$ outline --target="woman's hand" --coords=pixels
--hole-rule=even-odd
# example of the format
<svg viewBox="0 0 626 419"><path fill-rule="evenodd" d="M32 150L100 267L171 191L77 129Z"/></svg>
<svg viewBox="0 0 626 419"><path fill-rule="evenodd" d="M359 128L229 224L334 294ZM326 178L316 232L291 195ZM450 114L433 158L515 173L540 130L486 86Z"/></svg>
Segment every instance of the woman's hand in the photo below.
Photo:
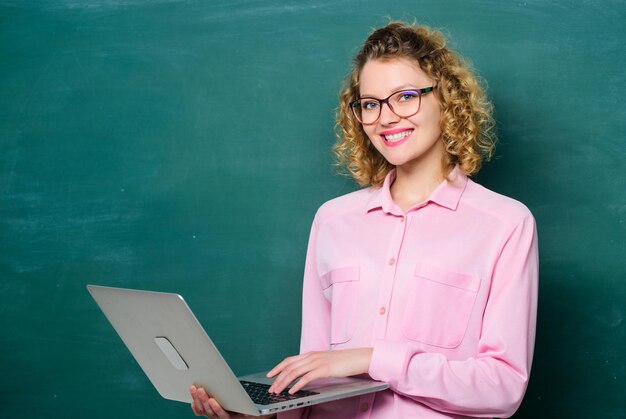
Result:
<svg viewBox="0 0 626 419"><path fill-rule="evenodd" d="M270 392L279 393L298 378L301 378L288 392L293 394L315 379L330 377L345 377L367 373L370 365L373 348L360 348L356 349L312 352L286 358L266 375L270 378L278 376L269 389Z"/></svg>
<svg viewBox="0 0 626 419"><path fill-rule="evenodd" d="M203 388L196 388L193 384L190 388L190 393L193 399L191 407L196 416L205 416L209 418L230 419L235 419L254 418L253 416L245 415L238 413L234 413L226 411L220 406L216 399L209 396ZM275 418L275 415L270 415L268 416L264 416L265 419Z"/></svg>

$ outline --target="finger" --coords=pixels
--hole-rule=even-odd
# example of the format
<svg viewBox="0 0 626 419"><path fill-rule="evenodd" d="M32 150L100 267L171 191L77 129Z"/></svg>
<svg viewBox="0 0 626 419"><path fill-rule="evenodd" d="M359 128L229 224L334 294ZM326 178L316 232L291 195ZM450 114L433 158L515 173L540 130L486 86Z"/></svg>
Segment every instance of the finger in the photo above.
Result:
<svg viewBox="0 0 626 419"><path fill-rule="evenodd" d="M270 378L278 374L287 367L294 362L296 362L301 359L304 355L297 355L295 356L287 357L267 373L267 377Z"/></svg>
<svg viewBox="0 0 626 419"><path fill-rule="evenodd" d="M309 373L302 376L300 380L296 383L294 385L288 392L290 394L294 394L298 391L299 391L303 388L309 383L314 380L322 377L324 375L317 371L313 371Z"/></svg>
<svg viewBox="0 0 626 419"><path fill-rule="evenodd" d="M308 359L299 364L293 364L279 375L268 391L278 393L282 391L297 379L302 376L318 368L318 362L314 359Z"/></svg>
<svg viewBox="0 0 626 419"><path fill-rule="evenodd" d="M300 377L300 375L310 371L307 369L300 368L296 370L284 371L276 378L270 387L268 391L271 393L280 393L291 384Z"/></svg>
<svg viewBox="0 0 626 419"><path fill-rule="evenodd" d="M197 388L193 385L192 384L189 388L189 392L193 400L194 398L194 401L197 397Z"/></svg>
<svg viewBox="0 0 626 419"><path fill-rule="evenodd" d="M204 389L205 388L200 388L198 391L199 400L204 411L207 416L216 416L215 412L213 410L210 404L210 398Z"/></svg>
<svg viewBox="0 0 626 419"><path fill-rule="evenodd" d="M197 389L194 385L190 385L189 391L191 395L193 400L192 399L191 407L193 411L196 416L200 416L205 415L205 413L200 401L198 399Z"/></svg>
<svg viewBox="0 0 626 419"><path fill-rule="evenodd" d="M196 416L206 416L206 415L202 406L200 402L196 400L193 400L195 401L191 403L191 406L192 410Z"/></svg>
<svg viewBox="0 0 626 419"><path fill-rule="evenodd" d="M295 357L291 357L286 359L279 364L270 371L267 375L268 378L276 378L270 387L268 391L271 392L275 392L277 387L282 385L283 381L285 380L285 376L288 372L292 370L296 362L300 361Z"/></svg>
<svg viewBox="0 0 626 419"><path fill-rule="evenodd" d="M298 378L295 368L290 368L282 371L276 378L268 390L268 392L273 393L279 393L283 391L287 387L295 380Z"/></svg>
<svg viewBox="0 0 626 419"><path fill-rule="evenodd" d="M208 401L211 407L219 419L228 419L230 418L230 414L222 408L220 404L218 403L216 399L212 398Z"/></svg>

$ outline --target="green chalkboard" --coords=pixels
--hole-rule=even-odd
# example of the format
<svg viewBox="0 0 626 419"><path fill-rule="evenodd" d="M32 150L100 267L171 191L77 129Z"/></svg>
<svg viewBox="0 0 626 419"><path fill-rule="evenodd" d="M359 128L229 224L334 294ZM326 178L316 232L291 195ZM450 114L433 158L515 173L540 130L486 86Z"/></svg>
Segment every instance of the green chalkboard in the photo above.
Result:
<svg viewBox="0 0 626 419"><path fill-rule="evenodd" d="M444 30L454 47L473 62L495 103L500 142L496 157L477 178L483 185L525 202L536 216L540 237L541 264L539 322L534 367L527 396L516 417L625 418L626 278L625 74L626 4L618 0L494 1L335 1L3 0L0 9L0 418L192 418L190 407L160 398L86 291L88 283L182 293L238 374L254 372L299 349L301 276L310 222L318 206L326 200L356 188L350 180L335 174L329 149L334 141L332 128L338 88L353 55L372 27L383 25L390 19L416 20Z"/></svg>

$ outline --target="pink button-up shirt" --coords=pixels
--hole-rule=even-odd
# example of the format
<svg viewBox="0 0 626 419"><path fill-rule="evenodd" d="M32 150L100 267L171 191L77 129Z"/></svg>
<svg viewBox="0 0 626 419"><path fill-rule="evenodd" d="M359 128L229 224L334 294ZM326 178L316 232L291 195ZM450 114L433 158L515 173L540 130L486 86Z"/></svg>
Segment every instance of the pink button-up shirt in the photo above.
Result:
<svg viewBox="0 0 626 419"><path fill-rule="evenodd" d="M426 201L405 212L394 204L389 190L396 172L389 173L382 188L366 188L329 201L318 210L311 231L304 276L301 352L366 347L374 347L369 371L370 377L389 383L389 390L280 414L279 418L422 418L505 417L512 415L521 403L529 378L535 334L538 276L538 255L535 222L529 210L521 203L488 190L469 179L456 168L447 180L441 183Z"/></svg>

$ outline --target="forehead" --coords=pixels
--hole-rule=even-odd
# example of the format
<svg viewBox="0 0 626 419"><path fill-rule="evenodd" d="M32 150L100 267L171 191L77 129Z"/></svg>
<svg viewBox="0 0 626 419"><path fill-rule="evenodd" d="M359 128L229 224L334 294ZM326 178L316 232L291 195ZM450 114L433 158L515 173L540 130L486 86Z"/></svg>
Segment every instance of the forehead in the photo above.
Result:
<svg viewBox="0 0 626 419"><path fill-rule="evenodd" d="M398 90L405 88L420 88L430 86L433 82L428 76L419 66L416 60L405 58L393 58L384 60L378 59L368 61L364 66L359 75L359 88L361 96L365 96L384 97Z"/></svg>

